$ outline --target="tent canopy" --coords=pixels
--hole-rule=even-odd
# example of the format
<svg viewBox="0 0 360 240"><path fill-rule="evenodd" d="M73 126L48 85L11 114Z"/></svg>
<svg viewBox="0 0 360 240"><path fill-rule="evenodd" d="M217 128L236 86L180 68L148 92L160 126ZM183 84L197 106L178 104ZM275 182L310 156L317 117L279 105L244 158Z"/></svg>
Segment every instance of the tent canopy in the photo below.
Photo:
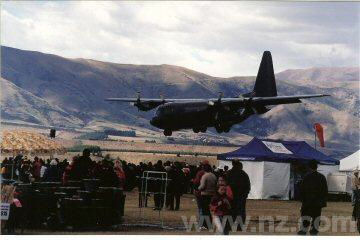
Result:
<svg viewBox="0 0 360 240"><path fill-rule="evenodd" d="M340 161L340 171L351 171L360 170L360 150L358 150L358 151L345 158L341 160Z"/></svg>
<svg viewBox="0 0 360 240"><path fill-rule="evenodd" d="M332 158L320 152L313 148L304 141L288 141L265 139L259 139L254 137L249 143L242 147L232 152L217 155L218 160L230 160L257 161L287 162L301 162L306 163L311 160L317 160L320 164L329 165L338 165L339 161Z"/></svg>

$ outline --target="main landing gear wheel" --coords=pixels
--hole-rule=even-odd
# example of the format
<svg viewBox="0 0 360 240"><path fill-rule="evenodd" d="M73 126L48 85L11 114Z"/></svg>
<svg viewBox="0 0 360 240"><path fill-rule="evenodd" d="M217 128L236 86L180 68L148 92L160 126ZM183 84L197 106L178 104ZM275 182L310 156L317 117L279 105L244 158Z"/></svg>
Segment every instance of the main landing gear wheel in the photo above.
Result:
<svg viewBox="0 0 360 240"><path fill-rule="evenodd" d="M199 133L200 132L205 133L207 131L207 127L195 127L197 128L193 128L193 132L195 133Z"/></svg>
<svg viewBox="0 0 360 240"><path fill-rule="evenodd" d="M217 132L218 133L222 133L223 131L223 129L219 126L215 127L215 128Z"/></svg>
<svg viewBox="0 0 360 240"><path fill-rule="evenodd" d="M226 127L222 130L226 133L228 133L230 131L230 127Z"/></svg>
<svg viewBox="0 0 360 240"><path fill-rule="evenodd" d="M225 124L225 126L218 124L220 125L215 126L215 128L218 134L219 133L224 133L222 132L228 133L230 131L231 127L232 126L226 126Z"/></svg>
<svg viewBox="0 0 360 240"><path fill-rule="evenodd" d="M199 133L200 129L198 128L193 128L193 132L195 133Z"/></svg>
<svg viewBox="0 0 360 240"><path fill-rule="evenodd" d="M172 134L172 130L168 129L165 129L164 131L164 135L167 136L171 136Z"/></svg>

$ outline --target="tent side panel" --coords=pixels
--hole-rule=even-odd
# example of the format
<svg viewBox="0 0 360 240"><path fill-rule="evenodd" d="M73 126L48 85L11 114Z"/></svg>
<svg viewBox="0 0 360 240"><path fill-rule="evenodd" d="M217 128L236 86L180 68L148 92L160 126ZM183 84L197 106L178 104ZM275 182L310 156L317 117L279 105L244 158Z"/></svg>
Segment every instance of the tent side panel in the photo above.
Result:
<svg viewBox="0 0 360 240"><path fill-rule="evenodd" d="M249 176L251 188L248 198L251 199L262 199L263 185L263 177L264 162L263 162L242 161L241 161L243 165L243 169Z"/></svg>
<svg viewBox="0 0 360 240"><path fill-rule="evenodd" d="M340 171L347 171L360 170L360 150L356 152L345 158L341 160L340 161Z"/></svg>
<svg viewBox="0 0 360 240"><path fill-rule="evenodd" d="M335 173L339 171L339 165L331 166L333 165L318 165L318 167L317 171L325 176L327 180L329 174L331 173Z"/></svg>
<svg viewBox="0 0 360 240"><path fill-rule="evenodd" d="M290 164L288 163L268 162L264 162L264 171L263 188L262 199L276 199L287 200L289 199L290 181Z"/></svg>
<svg viewBox="0 0 360 240"><path fill-rule="evenodd" d="M230 170L232 167L232 163L231 161L219 160L218 161L218 168L223 169L224 169L225 165L226 167L227 165Z"/></svg>
<svg viewBox="0 0 360 240"><path fill-rule="evenodd" d="M263 168L264 162L243 161L241 161L243 165L243 169L249 176L251 187L251 189L248 198L251 199L262 199L263 183ZM225 165L229 167L230 170L232 168L232 164L231 161L227 161L219 160L218 166L223 169Z"/></svg>

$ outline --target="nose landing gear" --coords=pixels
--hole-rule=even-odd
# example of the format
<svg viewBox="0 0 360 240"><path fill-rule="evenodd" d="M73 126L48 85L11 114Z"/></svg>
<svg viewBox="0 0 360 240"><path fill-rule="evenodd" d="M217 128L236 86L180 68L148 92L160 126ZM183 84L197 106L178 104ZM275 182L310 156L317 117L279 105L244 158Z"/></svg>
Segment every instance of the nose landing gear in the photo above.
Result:
<svg viewBox="0 0 360 240"><path fill-rule="evenodd" d="M167 136L171 136L172 134L172 130L170 129L165 129L164 131L164 135Z"/></svg>

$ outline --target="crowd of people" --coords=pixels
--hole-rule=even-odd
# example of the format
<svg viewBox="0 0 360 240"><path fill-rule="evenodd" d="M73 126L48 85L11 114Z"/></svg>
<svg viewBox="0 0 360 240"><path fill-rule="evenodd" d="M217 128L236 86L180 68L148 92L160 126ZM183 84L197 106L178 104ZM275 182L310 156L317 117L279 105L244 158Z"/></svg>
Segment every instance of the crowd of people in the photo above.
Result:
<svg viewBox="0 0 360 240"><path fill-rule="evenodd" d="M108 156L99 162L92 161L90 157L90 151L86 148L83 152L82 156L75 156L70 162L65 158L62 162L57 158L51 160L47 159L46 161L39 157L35 156L32 161L25 156L20 155L13 158L5 158L1 164L1 174L4 179L15 179L24 183L39 182L61 182L65 185L70 181L79 181L85 179L101 179L101 186L110 186L123 188L125 184L125 173L122 166L122 161L118 160L112 161Z"/></svg>
<svg viewBox="0 0 360 240"><path fill-rule="evenodd" d="M113 160L108 156L104 157L102 161L96 162L91 159L89 149L84 149L82 156L75 156L71 161L54 159L45 161L35 156L32 162L26 157L18 156L14 158L5 158L1 165L2 178L17 178L23 183L36 182L61 182L65 185L72 181L79 181L85 179L100 179L100 186L115 187L128 191L138 187L140 194L142 178L144 171L166 173L168 181L166 187L166 200L159 184L153 184L152 191L155 205L154 210L165 208L176 211L181 207L181 196L186 193L194 194L198 210L199 228L209 228L210 223L214 224L218 233L227 234L233 227L230 222L235 224L240 231L246 220L246 202L251 189L251 183L248 175L243 169L242 162L233 160L231 170L227 165L222 169L211 166L207 160L202 161L199 166L191 165L184 163L168 161L164 163L159 160L156 164L140 162L138 165L117 159ZM322 208L326 206L326 198L328 192L326 178L317 171L317 161L311 161L308 166L309 172L302 181L300 186L301 214L303 219L299 234L306 234L310 225L310 234L315 235L319 232L316 219L321 215ZM353 182L353 189L358 193L360 185L359 176ZM144 203L139 193L139 206ZM224 225L224 219L232 219ZM144 199L146 206L148 196Z"/></svg>

